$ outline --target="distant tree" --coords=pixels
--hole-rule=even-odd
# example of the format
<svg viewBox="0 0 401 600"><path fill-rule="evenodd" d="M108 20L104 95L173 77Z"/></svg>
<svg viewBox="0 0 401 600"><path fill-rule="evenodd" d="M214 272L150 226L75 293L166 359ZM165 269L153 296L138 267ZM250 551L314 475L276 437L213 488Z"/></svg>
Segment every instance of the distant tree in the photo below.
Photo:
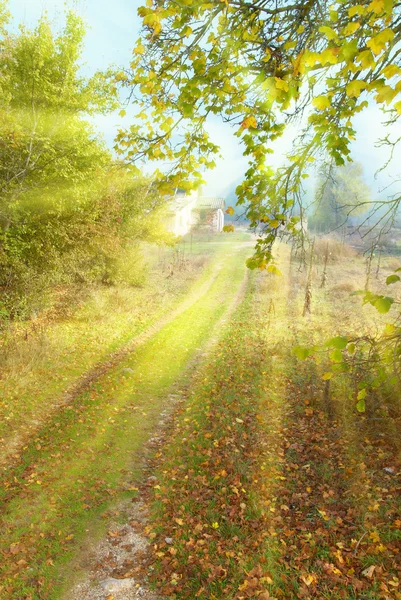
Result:
<svg viewBox="0 0 401 600"><path fill-rule="evenodd" d="M320 173L316 195L316 209L311 221L312 228L326 232L334 230L345 224L350 216L354 217L365 213L369 208L371 201L371 194L369 188L363 179L363 167L358 163L351 163L345 166L337 167L322 171Z"/></svg>

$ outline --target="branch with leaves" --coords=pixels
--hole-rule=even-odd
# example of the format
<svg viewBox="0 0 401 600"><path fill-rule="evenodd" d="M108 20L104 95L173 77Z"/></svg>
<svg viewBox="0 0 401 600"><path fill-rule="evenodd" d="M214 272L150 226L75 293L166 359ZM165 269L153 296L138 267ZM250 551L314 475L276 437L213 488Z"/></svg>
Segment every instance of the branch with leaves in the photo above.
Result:
<svg viewBox="0 0 401 600"><path fill-rule="evenodd" d="M265 227L256 249L254 264L265 265L271 260L273 243L277 236L276 220L284 221L290 233L297 233L291 222L296 205L302 205L303 183L312 164L328 157L336 165L343 165L351 160L350 145L356 134L353 120L372 101L386 108L389 124L397 121L401 112L400 54L401 28L400 3L389 0L350 0L338 2L311 0L305 3L289 3L282 0L220 0L181 2L170 0L149 0L138 10L143 22L142 34L135 48L130 70L118 78L139 108L138 119L119 133L116 150L129 161L148 160L162 161L165 168L156 171L154 176L164 194L179 186L198 186L202 181L202 169L213 167L219 147L210 137L206 127L208 115L218 115L235 129L250 163L244 181L237 188L238 203L247 205L247 215L254 227L263 222ZM284 133L287 124L304 118L304 127L285 165L275 171L268 162L275 141Z"/></svg>

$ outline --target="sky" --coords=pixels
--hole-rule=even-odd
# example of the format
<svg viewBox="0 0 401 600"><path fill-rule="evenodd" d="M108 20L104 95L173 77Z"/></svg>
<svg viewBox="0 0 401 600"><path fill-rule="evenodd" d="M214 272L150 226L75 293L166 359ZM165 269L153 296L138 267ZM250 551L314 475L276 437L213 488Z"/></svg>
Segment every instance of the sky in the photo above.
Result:
<svg viewBox="0 0 401 600"><path fill-rule="evenodd" d="M73 9L86 21L88 28L83 57L85 74L89 75L97 70L106 69L109 65L125 66L129 64L132 50L139 35L140 20L137 15L137 10L146 0L9 0L9 9L13 18L13 25L24 24L29 27L34 26L43 12L47 12L56 29L63 26L65 9ZM384 135L384 130L380 125L383 117L378 107L371 107L356 117L357 138L352 147L353 158L364 166L365 181L371 186L373 197L382 197L391 193L396 193L401 187L394 184L384 192L379 192L401 176L401 148L396 154L392 164L385 174L380 174L376 180L374 175L377 169L386 161L387 151L375 147L376 140ZM241 147L238 140L233 134L234 130L214 117L210 122L208 128L213 140L220 145L223 158L217 160L216 169L205 173L206 186L203 193L210 195L231 195L235 185L239 183L247 168L247 161L242 155ZM127 116L122 120L117 113L105 116L99 116L94 119L95 127L102 133L110 148L113 143L113 139L119 125L127 125L132 111L127 111ZM292 148L296 131L291 127L276 145L276 153L272 158L272 166L278 166L286 152ZM401 124L391 130L392 137L401 137Z"/></svg>

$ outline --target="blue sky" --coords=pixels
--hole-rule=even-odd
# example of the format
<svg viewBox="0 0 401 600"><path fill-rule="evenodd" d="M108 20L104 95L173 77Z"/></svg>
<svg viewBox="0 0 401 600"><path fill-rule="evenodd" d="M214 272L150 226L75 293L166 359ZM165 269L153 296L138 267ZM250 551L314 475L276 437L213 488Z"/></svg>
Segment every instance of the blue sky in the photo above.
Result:
<svg viewBox="0 0 401 600"><path fill-rule="evenodd" d="M21 23L33 27L45 10L57 29L63 26L65 10L72 8L85 19L88 28L83 58L85 62L84 71L89 74L97 70L106 68L112 64L123 66L129 63L132 51L139 34L140 21L137 15L137 8L145 2L142 0L9 0L9 7L15 26ZM384 131L380 124L383 118L378 107L371 107L356 118L358 136L353 145L353 158L363 164L367 183L371 186L373 196L377 195L379 190L401 175L401 151L397 152L392 164L386 173L375 180L374 173L385 160L387 155L384 150L375 148L375 143L378 138L383 136ZM209 124L209 130L215 142L220 145L224 159L218 160L216 169L205 174L206 183L205 192L212 195L223 195L240 181L247 167L246 160L242 157L241 148L229 125L223 124L215 117ZM122 122L117 114L95 118L95 124L110 146L120 123L128 124L129 112ZM277 165L282 159L283 154L292 147L295 131L291 128L278 143L273 161ZM401 126L397 125L391 132L393 136L401 136ZM399 187L395 185L391 190L394 194Z"/></svg>

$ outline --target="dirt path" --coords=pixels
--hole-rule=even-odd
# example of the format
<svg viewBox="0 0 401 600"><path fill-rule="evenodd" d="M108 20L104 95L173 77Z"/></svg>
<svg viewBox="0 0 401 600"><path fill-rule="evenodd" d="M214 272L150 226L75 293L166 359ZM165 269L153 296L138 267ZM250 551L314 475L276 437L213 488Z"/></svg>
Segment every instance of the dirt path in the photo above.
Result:
<svg viewBox="0 0 401 600"><path fill-rule="evenodd" d="M174 411L184 403L193 378L201 364L210 356L233 313L243 299L250 274L246 271L243 280L236 293L215 326L215 334L210 337L202 349L194 358L188 366L186 378L180 383L181 393L169 395L167 404L156 427L155 432L143 450L143 469L145 477L137 482L139 493L134 502L125 503L115 507L114 512L119 517L119 521L111 521L108 526L108 535L94 544L88 539L81 552L81 557L77 560L78 582L65 594L65 600L103 600L108 598L115 600L130 600L141 597L145 600L161 600L161 596L150 590L146 581L146 567L149 551L150 539L145 533L148 523L148 509L147 502L148 492L154 482L153 468L154 454L162 451L174 417Z"/></svg>
<svg viewBox="0 0 401 600"><path fill-rule="evenodd" d="M145 469L143 449L156 430L164 424L158 421L162 412L165 420L179 396L184 375L195 368L196 362L218 334L228 314L242 292L245 269L244 261L249 252L249 248L235 248L231 246L210 278L166 318L160 321L138 340L85 376L76 387L57 404L57 408L13 458L13 463L3 470L1 493L1 529L0 550L3 559L0 571L0 595L6 593L9 599L31 598L35 599L60 598L60 581L65 575L65 561L76 553L89 528L96 537L97 530L104 531L105 521L98 520L107 507L121 498L131 498L137 495L135 482Z"/></svg>
<svg viewBox="0 0 401 600"><path fill-rule="evenodd" d="M220 262L214 264L209 278L199 287L195 287L181 303L170 312L159 319L129 342L111 354L104 360L100 361L84 374L67 390L58 398L54 400L46 412L45 418L35 420L31 425L28 433L17 432L11 438L7 438L0 446L0 470L14 461L13 457L19 459L20 450L31 437L40 436L40 430L44 425L46 421L51 419L61 408L73 403L76 398L90 388L100 378L117 365L126 357L133 352L160 331L163 327L172 322L207 294L223 267L227 256L223 256ZM237 246L237 250L244 248L246 243Z"/></svg>

